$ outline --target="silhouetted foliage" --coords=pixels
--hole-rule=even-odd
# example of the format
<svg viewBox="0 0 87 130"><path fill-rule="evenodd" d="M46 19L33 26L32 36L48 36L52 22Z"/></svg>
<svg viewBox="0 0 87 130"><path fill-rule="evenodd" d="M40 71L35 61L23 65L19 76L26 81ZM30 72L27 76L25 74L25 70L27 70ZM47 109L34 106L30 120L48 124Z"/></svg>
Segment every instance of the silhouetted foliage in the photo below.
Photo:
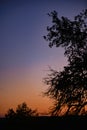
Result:
<svg viewBox="0 0 87 130"><path fill-rule="evenodd" d="M51 18L52 16L52 25L50 28L48 25L47 30L48 34L45 36L44 37L45 40L49 42L49 46L51 47L55 45L57 47L63 47L65 50L64 54L67 58L68 63L66 67L65 65L63 71L58 72L50 68L51 74L48 74L48 77L45 78L45 83L50 86L44 94L54 99L54 106L51 112L52 115L58 115L61 113L66 114L64 115L75 114L73 115L87 114L87 112L85 108L87 105L87 9L85 9L78 15L74 17L74 20L71 20L66 17L62 16L63 17L59 18L57 13L58 12L54 11L49 14L48 14Z"/></svg>
<svg viewBox="0 0 87 130"><path fill-rule="evenodd" d="M23 103L18 105L16 109L16 113L12 108L8 110L8 111L5 115L6 118L26 118L32 116L38 116L38 114L37 110L33 110L27 106L27 105L24 101Z"/></svg>
<svg viewBox="0 0 87 130"><path fill-rule="evenodd" d="M5 115L6 118L13 118L17 115L16 114L13 109L12 107L11 109L9 109Z"/></svg>

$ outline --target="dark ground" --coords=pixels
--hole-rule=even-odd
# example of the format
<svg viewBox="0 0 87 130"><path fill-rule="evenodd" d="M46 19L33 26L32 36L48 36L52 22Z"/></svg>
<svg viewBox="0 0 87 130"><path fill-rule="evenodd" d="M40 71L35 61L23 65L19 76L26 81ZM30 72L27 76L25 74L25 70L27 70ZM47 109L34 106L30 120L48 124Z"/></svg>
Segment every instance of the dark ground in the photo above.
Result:
<svg viewBox="0 0 87 130"><path fill-rule="evenodd" d="M0 130L23 130L21 129L26 130L48 130L46 129L51 130L51 129L54 130L76 130L74 129L81 130L87 130L87 116L77 116L79 117L75 116L61 117L52 117L41 116L37 117L32 117L25 119L10 119L0 118Z"/></svg>

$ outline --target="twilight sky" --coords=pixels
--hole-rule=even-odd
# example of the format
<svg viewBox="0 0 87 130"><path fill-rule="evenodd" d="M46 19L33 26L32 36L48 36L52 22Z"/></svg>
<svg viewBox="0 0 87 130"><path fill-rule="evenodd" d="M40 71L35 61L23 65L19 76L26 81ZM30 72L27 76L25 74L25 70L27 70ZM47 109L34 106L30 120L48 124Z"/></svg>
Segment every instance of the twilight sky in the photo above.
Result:
<svg viewBox="0 0 87 130"><path fill-rule="evenodd" d="M42 96L42 92L47 89L47 86L42 82L44 77L47 75L48 71L48 66L51 66L53 69L60 70L64 67L63 66L67 64L66 59L63 55L63 51L61 48L57 48L53 47L52 49L48 47L48 43L43 39L43 36L47 34L46 30L46 26L50 25L51 21L50 17L46 14L54 10L56 10L59 14L61 16L65 16L71 19L81 11L81 10L86 8L86 0L0 0L0 115L3 115L9 108L13 108L15 109L17 105L25 101L31 109L36 109L40 112L47 112L50 105L51 107L52 103L52 100L51 102L49 98L43 97Z"/></svg>

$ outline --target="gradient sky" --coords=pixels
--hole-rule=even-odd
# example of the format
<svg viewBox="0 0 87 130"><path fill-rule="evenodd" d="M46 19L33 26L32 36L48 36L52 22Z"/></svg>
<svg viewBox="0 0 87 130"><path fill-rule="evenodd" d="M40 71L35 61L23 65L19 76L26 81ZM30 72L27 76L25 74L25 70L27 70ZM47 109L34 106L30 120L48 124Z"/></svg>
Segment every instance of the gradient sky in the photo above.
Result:
<svg viewBox="0 0 87 130"><path fill-rule="evenodd" d="M46 14L54 10L56 10L59 14L61 16L65 16L72 19L73 17L74 16L78 14L81 10L86 8L86 0L0 0L0 115L4 115L9 108L13 108L15 109L17 105L25 101L31 109L36 109L40 112L47 112L49 107L52 105L52 101L48 98L42 96L42 92L47 89L47 87L43 82L43 78L47 75L48 71L48 66L51 66L53 69L60 70L64 67L63 66L67 64L66 59L63 55L63 49L53 47L51 50L48 46L48 44L43 38L43 36L47 34L46 30L46 26L50 25L51 21L50 17Z"/></svg>

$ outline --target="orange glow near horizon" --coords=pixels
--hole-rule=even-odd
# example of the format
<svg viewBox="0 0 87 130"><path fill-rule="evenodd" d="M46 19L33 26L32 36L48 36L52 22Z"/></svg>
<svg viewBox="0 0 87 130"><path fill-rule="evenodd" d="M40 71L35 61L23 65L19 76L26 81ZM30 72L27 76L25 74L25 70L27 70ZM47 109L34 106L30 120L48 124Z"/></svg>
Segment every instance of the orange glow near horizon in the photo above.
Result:
<svg viewBox="0 0 87 130"><path fill-rule="evenodd" d="M51 100L47 97L43 97L42 92L44 92L47 88L48 86L43 83L43 78L47 76L48 72L49 69L47 65L47 61L43 61L43 62L30 66L26 67L27 68L23 67L21 68L11 69L11 68L6 70L2 72L2 75L0 83L1 88L0 89L0 100L1 98L0 106L1 104L0 111L0 115L4 115L10 107L11 108L16 109L17 105L22 104L20 103L26 102L29 107L33 109L37 109L39 113L47 113L52 105L52 100ZM48 62L52 68L58 70L59 66L64 66L62 65L67 63L66 62L64 59L59 61L62 61L58 63L56 59L56 65L58 66L54 66L55 61L54 57L52 61L48 60Z"/></svg>
<svg viewBox="0 0 87 130"><path fill-rule="evenodd" d="M51 102L49 98L45 97L43 97L42 92L44 92L45 91L47 86L42 82L43 78L43 72L44 71L40 70L36 65L37 69L33 69L33 71L31 68L31 70L27 68L28 69L25 69L21 68L23 69L13 70L12 71L10 70L9 72L5 72L5 76L2 76L1 87L2 85L0 93L1 101L0 106L1 104L0 111L0 115L4 115L10 107L11 108L16 109L17 105L22 104L20 103L26 102L29 107L33 109L38 109L36 110L40 113L46 112L50 111L48 110L52 103ZM41 66L40 67L41 69Z"/></svg>

